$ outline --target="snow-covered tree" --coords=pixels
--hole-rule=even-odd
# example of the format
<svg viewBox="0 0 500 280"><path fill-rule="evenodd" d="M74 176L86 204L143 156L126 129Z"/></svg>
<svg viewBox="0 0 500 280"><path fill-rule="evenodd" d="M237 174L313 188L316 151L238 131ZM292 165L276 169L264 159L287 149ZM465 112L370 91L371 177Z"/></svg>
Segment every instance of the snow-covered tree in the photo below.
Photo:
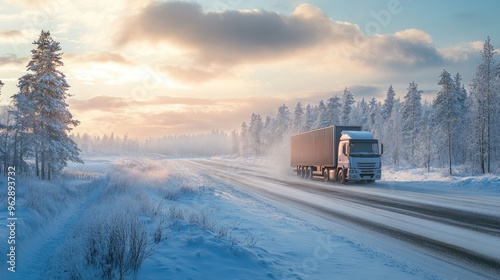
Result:
<svg viewBox="0 0 500 280"><path fill-rule="evenodd" d="M341 112L340 110L342 106L341 100L338 96L334 96L334 97L329 98L327 102L327 109L329 122L327 126L336 125L340 124L340 118Z"/></svg>
<svg viewBox="0 0 500 280"><path fill-rule="evenodd" d="M469 99L468 96L467 91L462 81L462 77L458 71L454 77L455 101L455 109L457 113L456 118L454 131L455 135L454 148L453 148L455 160L459 163L465 163L467 159L467 151L470 147L468 139L469 123L470 114L468 106Z"/></svg>
<svg viewBox="0 0 500 280"><path fill-rule="evenodd" d="M398 166L400 164L403 146L402 143L403 136L402 135L402 110L403 104L398 98L394 103L393 109L390 118L387 120L385 120L385 125L382 126L382 133L378 134L385 146L385 155L382 159L388 159L394 166Z"/></svg>
<svg viewBox="0 0 500 280"><path fill-rule="evenodd" d="M16 121L19 130L25 133L31 133L29 147L33 149L35 160L36 175L44 179L50 180L52 175L65 167L68 161L77 162L82 162L79 156L80 151L75 143L67 134L80 123L74 119L67 107L66 98L70 96L68 92L69 86L66 81L64 74L56 68L63 66L61 48L59 42L54 41L48 31L42 31L38 40L33 43L37 47L31 51L32 55L27 67L29 73L19 79L19 93L13 96L13 100L18 110ZM29 118L29 123L23 123L23 118Z"/></svg>
<svg viewBox="0 0 500 280"><path fill-rule="evenodd" d="M380 110L379 107L380 107L375 97L373 97L369 102L368 106L369 118L369 128L375 129L376 128L375 124L378 122L377 118L377 114L378 116Z"/></svg>
<svg viewBox="0 0 500 280"><path fill-rule="evenodd" d="M369 108L364 98L362 98L362 100L358 102L356 107L353 107L351 112L350 119L350 124L357 125L361 126L363 130L367 129L368 121L368 114Z"/></svg>
<svg viewBox="0 0 500 280"><path fill-rule="evenodd" d="M249 149L249 138L248 127L245 121L244 121L241 126L240 135L241 146L240 151L243 156L244 156L248 155Z"/></svg>
<svg viewBox="0 0 500 280"><path fill-rule="evenodd" d="M349 91L347 87L346 87L343 94L342 99L342 105L341 120L340 120L342 125L349 125L350 121L350 115L352 110L352 106L355 102L353 94Z"/></svg>
<svg viewBox="0 0 500 280"><path fill-rule="evenodd" d="M6 129L7 127L5 123L4 125L2 118L0 118L0 170L4 171L6 166L7 166L6 161L6 154L7 150L6 147L7 141L3 141L4 139L7 140L7 133ZM4 84L0 79L0 97L1 95L1 91ZM0 112L0 117L3 117L3 112Z"/></svg>
<svg viewBox="0 0 500 280"><path fill-rule="evenodd" d="M455 129L456 127L456 122L460 113L458 105L458 99L457 92L454 81L452 79L450 73L445 70L443 70L440 76L440 80L437 84L441 86L441 90L437 94L437 96L434 100L433 105L435 109L437 134L439 139L441 139L441 147L442 147L441 151L446 151L448 160L448 166L449 174L452 175L453 153L454 141L456 141Z"/></svg>
<svg viewBox="0 0 500 280"><path fill-rule="evenodd" d="M421 129L420 136L421 142L417 143L419 151L419 161L421 160L423 162L423 166L429 171L431 166L432 159L437 154L436 147L435 143L443 139L439 137L441 136L436 137L435 132L437 126L435 122L439 119L435 117L435 111L432 105L427 102L422 105Z"/></svg>
<svg viewBox="0 0 500 280"><path fill-rule="evenodd" d="M274 130L273 132L274 120L269 116L267 116L264 122L262 140L262 148L263 146L262 152L264 153L270 148L273 143L274 139Z"/></svg>
<svg viewBox="0 0 500 280"><path fill-rule="evenodd" d="M237 129L233 129L230 136L231 138L231 142L232 146L231 150L233 154L238 154L239 152L239 136L236 130Z"/></svg>
<svg viewBox="0 0 500 280"><path fill-rule="evenodd" d="M261 118L260 114L257 114L253 113L251 117L250 126L249 124L248 130L250 146L252 154L256 155L260 155L261 153L261 139L264 125Z"/></svg>
<svg viewBox="0 0 500 280"><path fill-rule="evenodd" d="M314 129L314 124L317 117L315 113L314 109L309 103L306 107L305 114L304 122L303 124L302 131L309 131L313 129Z"/></svg>
<svg viewBox="0 0 500 280"><path fill-rule="evenodd" d="M412 81L409 85L407 94L405 95L402 110L402 134L403 147L405 147L401 150L406 152L405 156L408 161L416 165L416 159L415 157L417 149L417 144L419 140L419 136L420 124L422 112L421 97L422 91L418 89L418 84Z"/></svg>
<svg viewBox="0 0 500 280"><path fill-rule="evenodd" d="M292 133L296 133L301 132L303 121L304 123L304 110L303 110L301 102L298 102L294 110L294 116L292 129Z"/></svg>
<svg viewBox="0 0 500 280"><path fill-rule="evenodd" d="M389 86L387 93L386 98L382 107L382 115L384 120L388 120L390 117L391 116L394 105L395 99L395 93L392 85Z"/></svg>
<svg viewBox="0 0 500 280"><path fill-rule="evenodd" d="M315 129L323 128L328 126L329 124L329 116L326 105L325 104L323 100L320 100L320 101L317 108L317 117L314 126Z"/></svg>
<svg viewBox="0 0 500 280"><path fill-rule="evenodd" d="M285 104L282 104L278 109L278 111L275 120L274 127L274 131L275 135L274 136L276 140L275 143L282 143L285 137L289 132L289 129L291 125L291 120L290 116L291 114L288 108Z"/></svg>
<svg viewBox="0 0 500 280"><path fill-rule="evenodd" d="M499 67L494 58L495 50L488 36L481 51L481 64L477 67L472 84L472 94L474 101L474 111L475 115L474 119L475 134L478 138L477 146L478 156L482 173L491 173L492 138L492 132L499 127L493 125L494 117L498 114L499 86L498 81L499 77Z"/></svg>

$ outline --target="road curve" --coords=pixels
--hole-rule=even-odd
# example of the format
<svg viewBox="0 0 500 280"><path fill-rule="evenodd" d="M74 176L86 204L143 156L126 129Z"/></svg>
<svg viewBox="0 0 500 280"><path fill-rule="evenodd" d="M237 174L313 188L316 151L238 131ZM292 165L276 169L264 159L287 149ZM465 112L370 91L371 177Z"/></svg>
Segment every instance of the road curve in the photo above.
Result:
<svg viewBox="0 0 500 280"><path fill-rule="evenodd" d="M217 161L204 159L182 160L199 171L238 187L245 188L263 197L312 212L333 221L343 221L383 235L390 238L399 240L428 251L433 255L466 269L483 278L497 279L500 274L500 211L495 199L480 204L473 198L420 193L416 194L392 190L388 192L373 190L366 191L366 187L341 185L307 180L299 180L293 176L277 176L265 168L259 169Z"/></svg>

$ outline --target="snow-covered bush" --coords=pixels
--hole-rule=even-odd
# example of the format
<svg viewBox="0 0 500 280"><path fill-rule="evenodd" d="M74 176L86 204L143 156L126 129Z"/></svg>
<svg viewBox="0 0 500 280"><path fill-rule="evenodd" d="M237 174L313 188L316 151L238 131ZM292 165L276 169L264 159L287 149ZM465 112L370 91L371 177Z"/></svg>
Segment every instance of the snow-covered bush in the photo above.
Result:
<svg viewBox="0 0 500 280"><path fill-rule="evenodd" d="M126 275L135 276L140 266L153 250L153 245L150 244L147 224L141 217L140 205L134 203L133 197L126 195L121 195L117 197L107 196L102 198L101 203L89 209L80 223L59 249L52 260L52 267L64 267L47 275L51 278L74 279L124 279Z"/></svg>

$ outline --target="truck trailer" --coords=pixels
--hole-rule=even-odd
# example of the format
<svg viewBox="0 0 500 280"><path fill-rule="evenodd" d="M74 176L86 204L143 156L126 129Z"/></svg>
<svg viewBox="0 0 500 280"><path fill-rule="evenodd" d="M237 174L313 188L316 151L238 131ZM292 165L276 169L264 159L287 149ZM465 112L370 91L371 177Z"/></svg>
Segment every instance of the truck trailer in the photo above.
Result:
<svg viewBox="0 0 500 280"><path fill-rule="evenodd" d="M332 126L315 130L291 136L291 166L295 168L297 175L311 180L314 176L322 176L325 182L330 181L337 181L344 184L350 181L359 181L372 182L381 179L381 155L383 152L383 145L379 144L378 140L374 138L372 133L367 131L361 131L361 126Z"/></svg>

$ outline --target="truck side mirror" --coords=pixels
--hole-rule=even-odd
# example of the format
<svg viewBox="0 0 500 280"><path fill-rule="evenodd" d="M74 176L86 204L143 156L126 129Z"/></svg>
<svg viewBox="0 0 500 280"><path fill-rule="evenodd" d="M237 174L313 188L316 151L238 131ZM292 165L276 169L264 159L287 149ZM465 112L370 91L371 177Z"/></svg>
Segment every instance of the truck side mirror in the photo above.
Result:
<svg viewBox="0 0 500 280"><path fill-rule="evenodd" d="M382 155L384 152L384 146L382 142L381 145L381 150L380 154Z"/></svg>

